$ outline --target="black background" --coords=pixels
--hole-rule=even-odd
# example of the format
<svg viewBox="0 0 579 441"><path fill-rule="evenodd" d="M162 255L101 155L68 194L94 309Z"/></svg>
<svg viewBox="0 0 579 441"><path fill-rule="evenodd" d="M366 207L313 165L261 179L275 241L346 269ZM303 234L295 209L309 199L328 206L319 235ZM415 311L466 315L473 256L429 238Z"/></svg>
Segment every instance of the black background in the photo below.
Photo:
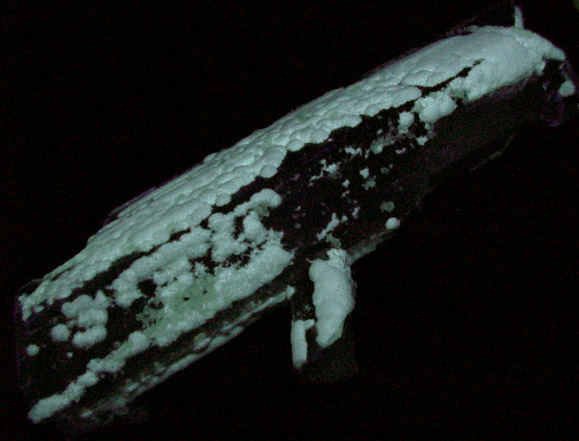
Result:
<svg viewBox="0 0 579 441"><path fill-rule="evenodd" d="M150 419L141 424L123 422L85 436L90 440L287 439L438 439L556 438L576 422L578 371L572 360L578 353L576 283L576 210L577 120L556 129L523 130L502 157L460 180L450 181L427 198L418 214L405 222L396 238L353 266L359 293L353 323L361 372L354 380L325 386L302 385L291 368L288 309L269 314L233 341L135 402L150 409ZM495 1L393 1L343 5L315 2L306 6L287 3L146 2L8 2L4 7L2 48L5 78L2 123L2 289L0 310L5 374L0 377L4 439L63 439L51 426L34 426L26 420L27 409L16 386L13 362L12 304L15 291L25 283L45 274L80 251L111 209L178 173L329 90L352 83L372 68L437 36ZM526 25L570 51L577 40L577 14L570 1L525 2ZM577 68L576 52L568 53Z"/></svg>

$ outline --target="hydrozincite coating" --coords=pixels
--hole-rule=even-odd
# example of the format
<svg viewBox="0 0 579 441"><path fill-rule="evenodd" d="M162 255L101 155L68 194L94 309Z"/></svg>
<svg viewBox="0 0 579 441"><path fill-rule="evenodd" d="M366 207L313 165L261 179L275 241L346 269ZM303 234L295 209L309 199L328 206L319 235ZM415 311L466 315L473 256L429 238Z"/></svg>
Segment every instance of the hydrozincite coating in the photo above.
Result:
<svg viewBox="0 0 579 441"><path fill-rule="evenodd" d="M393 235L426 194L450 174L475 168L502 151L496 142L529 122L542 121L555 126L577 111L577 83L563 52L541 37L520 27L520 13L515 27L471 27L384 66L354 85L332 91L223 151L213 154L184 174L113 211L102 228L88 242L85 250L43 278L23 287L18 296L17 313L20 378L31 404L30 419L36 423L53 417L88 426L105 421L125 407L131 400L238 334L263 313L290 300L292 311L291 340L294 366L306 373L315 358L339 344L355 301L350 264Z"/></svg>

